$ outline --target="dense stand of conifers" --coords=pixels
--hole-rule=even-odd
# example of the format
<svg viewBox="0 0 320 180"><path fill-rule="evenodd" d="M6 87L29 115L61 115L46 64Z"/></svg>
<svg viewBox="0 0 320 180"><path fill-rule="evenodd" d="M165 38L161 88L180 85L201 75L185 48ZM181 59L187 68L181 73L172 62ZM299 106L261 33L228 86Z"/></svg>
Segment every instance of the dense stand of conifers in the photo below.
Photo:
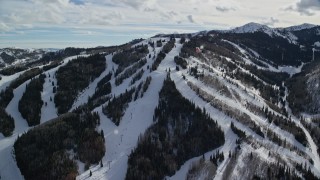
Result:
<svg viewBox="0 0 320 180"><path fill-rule="evenodd" d="M58 113L61 114L68 112L72 106L79 93L84 89L96 78L105 70L106 66L106 62L105 55L101 54L96 54L88 57L79 57L76 59L69 62L64 66L60 68L56 73L57 83L57 91L55 95L54 100Z"/></svg>
<svg viewBox="0 0 320 180"><path fill-rule="evenodd" d="M154 113L154 123L144 134L139 137L138 146L131 154L128 161L128 167L126 179L162 179L166 176L173 175L185 161L193 157L201 155L224 144L224 133L217 124L204 110L200 109L182 96L176 88L174 83L168 75L159 94L159 104Z"/></svg>
<svg viewBox="0 0 320 180"><path fill-rule="evenodd" d="M95 129L98 124L100 124L100 119L98 113L92 113L87 109L78 109L73 112L65 114L44 124L32 129L17 139L14 145L15 159L16 157L17 164L24 178L28 180L57 179L75 179L78 173L78 167L75 160L79 160L86 164L88 168L90 164L99 163L105 152L104 134L96 131Z"/></svg>
<svg viewBox="0 0 320 180"><path fill-rule="evenodd" d="M37 125L40 123L41 115L41 109L44 103L43 102L41 97L41 93L43 90L43 85L45 81L46 75L42 74L38 76L40 77L34 78L32 79L29 84L26 85L26 89L22 97L19 102L18 107L19 111L21 114L23 118L27 120L29 126L32 126Z"/></svg>

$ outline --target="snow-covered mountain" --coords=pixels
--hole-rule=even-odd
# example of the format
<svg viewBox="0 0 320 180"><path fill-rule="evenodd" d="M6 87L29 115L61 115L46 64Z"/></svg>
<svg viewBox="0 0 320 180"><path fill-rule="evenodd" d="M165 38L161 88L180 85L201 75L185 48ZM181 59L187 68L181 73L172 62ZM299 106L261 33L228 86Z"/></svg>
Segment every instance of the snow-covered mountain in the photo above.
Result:
<svg viewBox="0 0 320 180"><path fill-rule="evenodd" d="M25 64L27 63L36 61L40 59L47 51L48 50L42 49L27 49L17 48L13 47L15 48L6 48L0 49L0 57L3 64L7 66L14 65Z"/></svg>
<svg viewBox="0 0 320 180"><path fill-rule="evenodd" d="M305 23L304 24L293 26L285 28L283 28L284 30L289 31L298 31L306 29L310 29L316 27L317 25Z"/></svg>
<svg viewBox="0 0 320 180"><path fill-rule="evenodd" d="M253 33L258 31L263 32L264 32L270 35L274 34L274 30L266 25L259 24L257 23L252 22L250 23L249 23L239 27L237 27L226 32L233 33Z"/></svg>
<svg viewBox="0 0 320 180"><path fill-rule="evenodd" d="M312 28L317 27L317 25L305 23L300 25L292 26L285 28L272 28L262 24L252 22L242 26L234 28L224 32L235 33L247 33L262 32L266 33L270 35L277 34L279 30L282 31L284 30L290 32L294 31L298 31Z"/></svg>
<svg viewBox="0 0 320 180"><path fill-rule="evenodd" d="M88 50L66 49L63 55L52 54L53 60L29 69L12 69L8 75L1 75L0 83L0 179L116 179L255 179L268 177L270 179L315 179L320 177L319 94L319 82L320 52L315 51L314 57L312 50L315 38L300 38L309 36L305 29L290 33L297 34L296 44L286 40L286 36L277 35L280 31L253 22L225 33L216 31L186 35L163 35L141 40L136 40L120 46L102 47ZM265 36L254 32L264 32L270 36Z"/></svg>
<svg viewBox="0 0 320 180"><path fill-rule="evenodd" d="M301 31L314 29L316 28L320 29L320 27L316 25L306 23L299 25L289 27L285 28L272 28L265 25L252 22L242 26L231 29L232 30L223 31L221 32L230 33L234 33L238 34L249 33L261 32L267 34L271 37L280 37L285 39L289 41L290 43L297 44L299 43L299 37L298 39L297 34L299 35ZM314 32L310 33L313 34L313 33Z"/></svg>

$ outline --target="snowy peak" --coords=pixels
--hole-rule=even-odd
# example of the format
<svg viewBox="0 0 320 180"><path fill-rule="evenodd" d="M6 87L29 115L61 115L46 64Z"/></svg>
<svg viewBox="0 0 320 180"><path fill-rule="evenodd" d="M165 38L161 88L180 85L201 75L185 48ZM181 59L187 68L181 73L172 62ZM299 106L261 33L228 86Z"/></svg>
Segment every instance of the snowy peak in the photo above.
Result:
<svg viewBox="0 0 320 180"><path fill-rule="evenodd" d="M319 27L319 26L311 24L306 23L299 25L289 27L285 28L272 28L265 25L252 22L242 26L226 31L222 31L225 33L237 33L235 34L250 33L261 32L267 34L271 37L281 37L288 40L289 42L294 44L298 44L299 40L299 38L296 33L302 30L310 30L315 27Z"/></svg>
<svg viewBox="0 0 320 180"><path fill-rule="evenodd" d="M316 27L317 25L306 23L303 24L294 26L289 26L291 27L284 28L284 30L289 31L298 31L306 29L310 29Z"/></svg>
<svg viewBox="0 0 320 180"><path fill-rule="evenodd" d="M259 31L260 31L264 32L268 34L272 34L273 31L274 30L269 27L265 25L260 24L252 22L250 23L249 23L239 27L237 27L227 32L236 33L253 33Z"/></svg>
<svg viewBox="0 0 320 180"><path fill-rule="evenodd" d="M306 29L310 29L316 27L317 27L317 25L306 23L300 25L292 26L284 28L271 28L266 25L261 24L252 22L250 23L249 23L239 27L237 27L226 32L235 33L253 33L259 31L264 32L268 34L277 32L279 30L293 31L297 31Z"/></svg>

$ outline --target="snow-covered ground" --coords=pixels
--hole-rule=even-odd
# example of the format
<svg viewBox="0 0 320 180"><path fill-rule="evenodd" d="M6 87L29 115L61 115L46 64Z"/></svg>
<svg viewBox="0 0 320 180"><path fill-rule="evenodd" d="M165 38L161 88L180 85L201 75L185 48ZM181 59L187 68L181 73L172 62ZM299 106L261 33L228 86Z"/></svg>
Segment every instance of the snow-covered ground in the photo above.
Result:
<svg viewBox="0 0 320 180"><path fill-rule="evenodd" d="M238 137L234 134L230 128L230 126L224 126L223 129L226 133L225 132L226 141L224 145L223 146L208 152L204 154L206 160L210 159L210 156L218 152L219 150L220 154L222 151L224 155L226 157L228 157L229 152L234 150L236 146L236 144L235 142ZM179 180L186 179L187 174L192 164L193 163L199 160L203 156L198 156L200 157L195 157L185 162L176 173L172 176L167 179L174 180ZM217 170L217 174L215 178L217 179L221 178L220 177L223 173L223 169L226 165L227 163L227 159L225 159L219 166Z"/></svg>
<svg viewBox="0 0 320 180"><path fill-rule="evenodd" d="M117 65L112 62L112 54L110 54L106 56L106 68L103 73L90 84L87 88L83 90L75 101L75 102L72 107L71 110L73 110L81 105L85 104L88 100L89 96L92 96L94 93L97 86L98 82L110 72L112 72L112 68L117 67Z"/></svg>
<svg viewBox="0 0 320 180"><path fill-rule="evenodd" d="M273 124L269 125L270 129L281 137L285 137L287 142L289 142L302 151L307 153L310 157L316 161L318 161L318 156L316 152L316 147L308 132L304 129L300 123L297 125L302 128L305 133L306 133L308 141L310 145L310 148L306 148L296 141L293 136L289 133L282 130L278 127ZM177 87L182 94L184 96L202 108L205 106L200 105L206 102L201 102L201 99L191 91L187 94L186 94L188 87L182 78L182 73L176 73L174 70L171 76L175 81ZM301 162L301 157L297 158L297 154L282 148L275 150L278 148L274 148L274 150L288 159L294 160L296 162ZM299 72L302 68L303 64L298 68L288 68L287 72L294 74ZM319 165L315 161L315 165L311 168L315 174L319 175ZM254 98L250 103L255 103L262 104L264 107L268 106L262 102L264 101L259 101L259 98ZM234 106L238 106L238 108L242 108L241 112L245 112L251 115L251 113L239 104L235 103ZM214 92L204 85L200 85L202 90L207 89L207 92ZM266 120L258 117L253 117L253 119L256 119L263 123L266 123ZM191 77L189 77L186 72L183 72L183 74L188 76L185 77L189 80L195 79ZM228 102L228 100L222 100L232 106L231 103L233 102ZM219 99L219 95L215 93L215 97ZM206 107L206 111L210 113L210 107L208 110ZM170 67L174 67L174 62ZM257 93L255 97L260 97ZM217 115L217 112L211 114ZM242 97L244 95L240 93ZM266 154L262 154L263 157ZM245 131L248 132L248 130ZM290 162L290 160L287 161Z"/></svg>
<svg viewBox="0 0 320 180"><path fill-rule="evenodd" d="M30 128L27 123L27 122L21 115L18 109L18 104L24 92L25 92L26 86L30 81L30 79L22 84L13 91L14 95L13 99L10 102L5 110L10 115L14 118L15 129L14 130L12 136L8 137L3 137L1 133L0 142L0 175L1 179L8 180L19 180L24 179L15 161L13 151L13 145L18 136L25 132L27 132ZM45 122L48 118L56 117L55 111L56 112L54 104L49 101L47 107L42 108L41 119L41 123ZM24 72L20 72L10 76L3 76L3 78L0 82L0 88L3 89L8 86L13 80ZM52 88L48 82L48 76L46 82L44 86L44 91L41 95L45 102L49 97L54 95L46 88ZM52 79L54 73L58 68L58 67L46 72L46 76L49 72ZM76 55L65 59L63 65L72 59L76 58Z"/></svg>
<svg viewBox="0 0 320 180"><path fill-rule="evenodd" d="M91 179L124 179L126 174L128 157L132 150L136 147L138 138L152 123L154 110L158 104L159 92L162 87L163 82L166 76L166 71L165 73L166 66L161 63L157 70L150 73L147 70L142 78L143 79L147 78L147 72L152 78L151 82L147 91L145 92L143 97L138 99L135 101L130 103L118 127L108 118L102 113L102 106L99 107L94 110L99 113L101 120L101 124L98 128L103 130L105 134L106 144L107 149L106 154L102 161L104 165L102 168L98 165L91 167L90 170L86 171L80 175L77 179L87 179L89 176L89 172L91 169L92 175ZM112 93L117 95L124 92L128 86L115 86L112 82ZM168 61L175 56L177 51L171 51L163 61L167 60ZM153 59L152 58L147 58L147 63L144 67L153 63ZM123 82L123 84L129 83L130 78ZM156 48L157 54L162 48ZM111 59L107 59L107 63L110 63ZM150 54L154 54L151 50ZM150 51L152 48L148 47Z"/></svg>
<svg viewBox="0 0 320 180"><path fill-rule="evenodd" d="M14 158L13 151L13 146L14 142L17 138L18 135L29 129L28 125L25 119L23 119L18 109L18 103L22 96L26 88L26 84L27 84L31 81L29 80L14 90L14 97L10 103L8 105L6 109L7 113L13 117L14 118L15 128L12 136L0 140L0 174L1 178L10 180L11 179L19 180L24 179L20 172L19 168L18 168Z"/></svg>
<svg viewBox="0 0 320 180"><path fill-rule="evenodd" d="M173 70L170 77L174 80L178 90L179 90L182 95L194 103L201 108L205 108L208 113L210 114L213 119L217 120L218 124L221 126L225 133L226 138L226 142L219 152L223 152L226 158L228 155L229 151L233 151L235 147L235 142L237 137L230 129L230 122L234 122L236 126L237 126L244 130L249 134L253 136L254 138L259 139L259 137L252 132L249 128L238 123L234 120L230 118L223 113L210 106L209 104L197 96L195 92L190 89L186 83L186 81L182 78L182 74L186 75L186 78L190 80L193 77L188 76L186 72L177 71ZM174 176L169 179L185 179L187 171L188 171L191 164L201 157L197 157L187 161ZM215 179L221 179L228 160L225 160L219 165ZM172 62L162 62L167 64L167 67L171 69L175 67L175 63L171 61ZM261 156L267 156L267 152L260 152ZM287 156L295 157L291 156L291 152L286 152ZM207 156L211 154L211 156L213 151L206 154L206 159L208 158ZM208 88L204 86L200 86L198 87L206 88ZM220 95L215 94L216 97ZM246 111L244 108L242 111ZM282 153L282 150L278 151ZM233 102L228 102L231 104ZM237 106L239 105L234 105Z"/></svg>
<svg viewBox="0 0 320 180"><path fill-rule="evenodd" d="M41 93L42 99L44 103L41 110L41 118L40 122L43 123L47 121L57 117L58 116L56 107L54 103L54 98L55 94L53 92L53 88L54 86L57 87L57 80L55 76L56 75L56 71L61 67L64 66L70 61L77 58L79 56L70 56L72 57L65 58L61 64L61 65L58 66L45 72L46 77L45 82L43 86L43 92ZM81 55L84 56L84 57L89 55Z"/></svg>
<svg viewBox="0 0 320 180"><path fill-rule="evenodd" d="M122 84L116 86L114 75L111 80L112 90L111 95L116 96L145 80L148 76L152 77L149 87L142 98L138 98L136 101L130 102L118 127L107 117L102 112L102 105L92 110L99 113L101 124L97 127L97 131L104 130L105 139L106 153L102 160L104 166L100 168L100 164L92 165L88 170L84 170L84 164L78 161L79 171L79 175L76 179L111 179L113 180L124 179L126 174L128 157L137 145L138 137L145 132L146 129L152 125L153 121L154 110L158 104L159 94L169 69L171 78L175 83L178 90L183 96L192 102L198 107L206 109L206 111L218 124L224 132L225 136L225 144L218 148L210 151L205 154L206 161L214 153L218 151L223 152L224 156L228 157L229 152L235 150L237 135L233 133L230 127L231 121L238 128L244 131L248 136L252 137L252 144L242 144L242 151L246 153L253 151L262 159L267 162L273 162L273 159L268 159L268 153L271 151L276 154L280 154L284 161L291 165L294 162L306 162L310 164L301 154L279 146L270 141L269 139L260 137L248 127L215 108L197 95L197 93L190 88L187 82L191 82L204 91L231 107L249 115L252 120L261 127L270 129L275 133L299 150L303 152L314 161L314 166L310 167L315 174L320 175L320 160L319 156L316 152L316 146L307 130L303 127L297 118L293 116L287 105L286 107L289 113L296 124L303 129L307 137L309 147L305 147L296 141L293 135L268 122L265 118L251 112L244 106L247 102L255 105L260 108L268 106L256 90L248 88L239 81L226 77L222 71L207 64L194 57L187 59L189 67L199 64L211 69L212 73L205 69L198 68L198 70L216 78L228 88L232 93L232 97L226 97L215 89L207 86L199 80L188 74L188 69L177 71L175 62L173 60L175 56L179 55L182 45L178 39L176 39L175 47L169 52L159 66L157 70L151 72L146 68L151 66L154 61L153 56L158 54L163 47L158 47L154 49L148 44L149 54L146 56L147 62L141 69L145 70L142 78L130 86L131 77L124 80ZM23 178L14 160L12 153L14 142L18 135L30 129L18 110L18 103L30 79L14 90L14 97L5 110L14 118L16 127L12 136L6 138L0 135L0 175L1 179L23 179ZM57 67L47 71L44 86L44 90L41 95L44 102L41 112L41 124L58 116L53 99L54 97L52 84L57 85L55 74L58 69L77 56L73 56L65 59L63 63ZM112 62L112 54L106 56L106 68L99 77L94 80L90 85L79 94L71 109L72 110L87 102L89 96L94 94L97 84L102 78L110 72L114 72L118 66ZM185 162L175 174L167 179L177 180L184 179L192 163L198 161L202 156L192 158ZM267 63L268 69L277 72L286 72L291 75L299 73L304 64L298 67L281 66L277 69ZM259 59L259 54L249 49L250 53L236 44L228 41L231 44L238 48L243 55L245 63L252 63L249 56L255 55ZM8 86L10 82L22 73L22 72L9 76L3 76L0 82L0 90ZM229 162L227 157L220 165L219 163L215 179L222 179L224 171ZM169 38L152 38L141 42L135 45L146 44L150 41L155 42L160 39L166 39L167 42ZM231 177L236 177L240 175L238 171L234 171ZM241 167L245 166L240 159L236 166ZM240 100L235 97L234 92L240 96ZM255 144L261 144L257 148L253 148ZM278 114L278 113L270 109L273 113ZM91 170L92 176L88 177ZM187 80L182 77L185 76Z"/></svg>
<svg viewBox="0 0 320 180"><path fill-rule="evenodd" d="M152 118L154 109L157 105L158 99L158 93L162 86L162 82L167 74L167 70L171 69L171 76L181 94L201 108L205 108L212 118L218 121L218 123L224 131L226 136L226 143L221 147L206 153L206 158L219 149L227 158L228 153L234 149L237 136L230 130L230 123L234 122L235 126L243 130L255 139L260 143L265 144L265 147L272 147L275 153L283 154L283 158L289 162L293 161L300 162L304 159L294 152L276 145L270 141L263 139L246 126L227 116L222 112L214 108L208 103L204 101L187 85L186 81L182 78L182 74L186 75L187 80L191 80L203 89L207 89L208 92L212 92L215 97L222 100L233 107L238 108L243 112L247 113L257 122L271 129L277 134L281 136L285 135L287 141L297 147L301 150L312 156L313 149L308 150L295 140L292 134L288 133L273 125L269 125L265 119L254 115L250 112L239 102L230 101L223 97L213 90L188 75L187 70L175 71L176 65L173 60L174 56L180 54L181 44L176 43L174 48L161 63L157 70L151 73L152 80L149 88L144 97L134 102L131 102L125 113L119 126L115 126L102 112L101 106L93 110L98 112L101 118L101 124L99 128L103 130L105 134L107 151L105 156L102 161L104 165L102 168L98 165L93 166L87 171L80 170L81 173L77 179L124 179L126 173L128 156L136 146L138 136L144 132L152 123ZM267 106L257 92L249 89L245 91L238 88L234 85L226 82L223 78L221 81L225 83L228 87L233 89L238 92L242 99L261 107ZM187 161L174 176L169 179L184 179L191 164L201 157L196 157ZM112 81L112 94L118 95L126 90L129 86L130 78L128 78L119 86L114 86L114 78ZM287 67L280 67L278 70L271 66L273 70L279 72L284 71L291 75L300 72L303 65L299 68ZM228 160L225 160L219 165L215 179L221 179ZM255 151L258 155L267 159L268 148L260 148ZM94 81L83 94L90 94L96 85ZM152 64L152 59L147 58L147 63L144 67ZM145 71L142 80L148 75L149 71ZM112 63L111 59L107 59L107 64ZM160 52L161 48L156 48L156 53ZM93 172L92 177L89 177L89 171ZM213 70L218 74L220 73L217 69ZM196 60L198 64L202 62ZM313 171L318 171L314 167ZM149 46L149 50L153 49ZM241 53L245 53L243 49ZM252 149L250 146L246 148ZM245 89L245 86L241 87Z"/></svg>
<svg viewBox="0 0 320 180"><path fill-rule="evenodd" d="M305 64L306 63L302 63L299 67L289 66L279 66L278 68L280 72L285 72L290 75L291 78L294 74L300 73L302 68Z"/></svg>
<svg viewBox="0 0 320 180"><path fill-rule="evenodd" d="M310 134L306 129L301 123L299 119L295 116L293 115L292 111L289 106L287 102L285 107L287 111L296 125L302 129L306 136L308 141L309 147L308 151L306 151L314 162L314 166L311 168L316 175L319 176L320 176L320 158L318 153L317 152L317 148L318 148L312 138ZM285 94L286 92L286 96L288 95L288 91L286 88Z"/></svg>
<svg viewBox="0 0 320 180"><path fill-rule="evenodd" d="M21 72L8 76L1 76L2 79L0 81L0 91L4 90L9 86L12 81L18 77L23 73L26 71L21 71Z"/></svg>
<svg viewBox="0 0 320 180"><path fill-rule="evenodd" d="M303 63L299 66L298 67L290 66L278 66L278 68L276 68L269 64L263 61L259 60L260 56L257 52L249 48L248 49L255 57L259 59L254 59L267 66L267 68L263 67L261 67L250 60L250 58L254 58L252 57L250 57L249 53L238 45L230 41L224 40L223 41L227 42L237 48L244 56L244 58L242 58L246 64L249 64L257 66L258 69L269 70L269 71L278 72L284 72L290 75L291 78L294 74L300 73L302 68L305 64L306 63Z"/></svg>
<svg viewBox="0 0 320 180"><path fill-rule="evenodd" d="M43 123L47 121L56 117L57 117L57 111L55 107L54 100L53 88L53 84L56 85L57 83L57 81L55 77L55 72L57 69L55 68L51 70L46 72L46 75L45 82L43 86L43 90L41 94L42 99L44 103L41 110L41 116L40 123Z"/></svg>
<svg viewBox="0 0 320 180"><path fill-rule="evenodd" d="M273 36L271 35L275 34L275 30L265 25L260 24L251 22L251 23L246 24L242 26L234 28L234 29L228 31L228 32L237 33L253 33L259 31L260 31L264 32L270 36Z"/></svg>

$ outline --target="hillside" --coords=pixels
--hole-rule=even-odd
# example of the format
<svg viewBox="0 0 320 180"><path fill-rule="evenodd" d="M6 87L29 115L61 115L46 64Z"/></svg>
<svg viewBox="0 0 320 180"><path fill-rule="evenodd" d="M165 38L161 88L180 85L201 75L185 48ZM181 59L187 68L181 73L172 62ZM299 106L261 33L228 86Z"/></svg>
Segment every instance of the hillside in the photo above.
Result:
<svg viewBox="0 0 320 180"><path fill-rule="evenodd" d="M273 28L255 23L251 23L228 31L208 31L191 34L161 35L146 39L137 40L118 46L86 49L68 48L49 54L43 55L40 64L9 66L3 69L0 77L0 179L95 179L207 179L320 179L320 128L319 79L320 53L313 45L320 39L320 27L308 24L287 28Z"/></svg>

